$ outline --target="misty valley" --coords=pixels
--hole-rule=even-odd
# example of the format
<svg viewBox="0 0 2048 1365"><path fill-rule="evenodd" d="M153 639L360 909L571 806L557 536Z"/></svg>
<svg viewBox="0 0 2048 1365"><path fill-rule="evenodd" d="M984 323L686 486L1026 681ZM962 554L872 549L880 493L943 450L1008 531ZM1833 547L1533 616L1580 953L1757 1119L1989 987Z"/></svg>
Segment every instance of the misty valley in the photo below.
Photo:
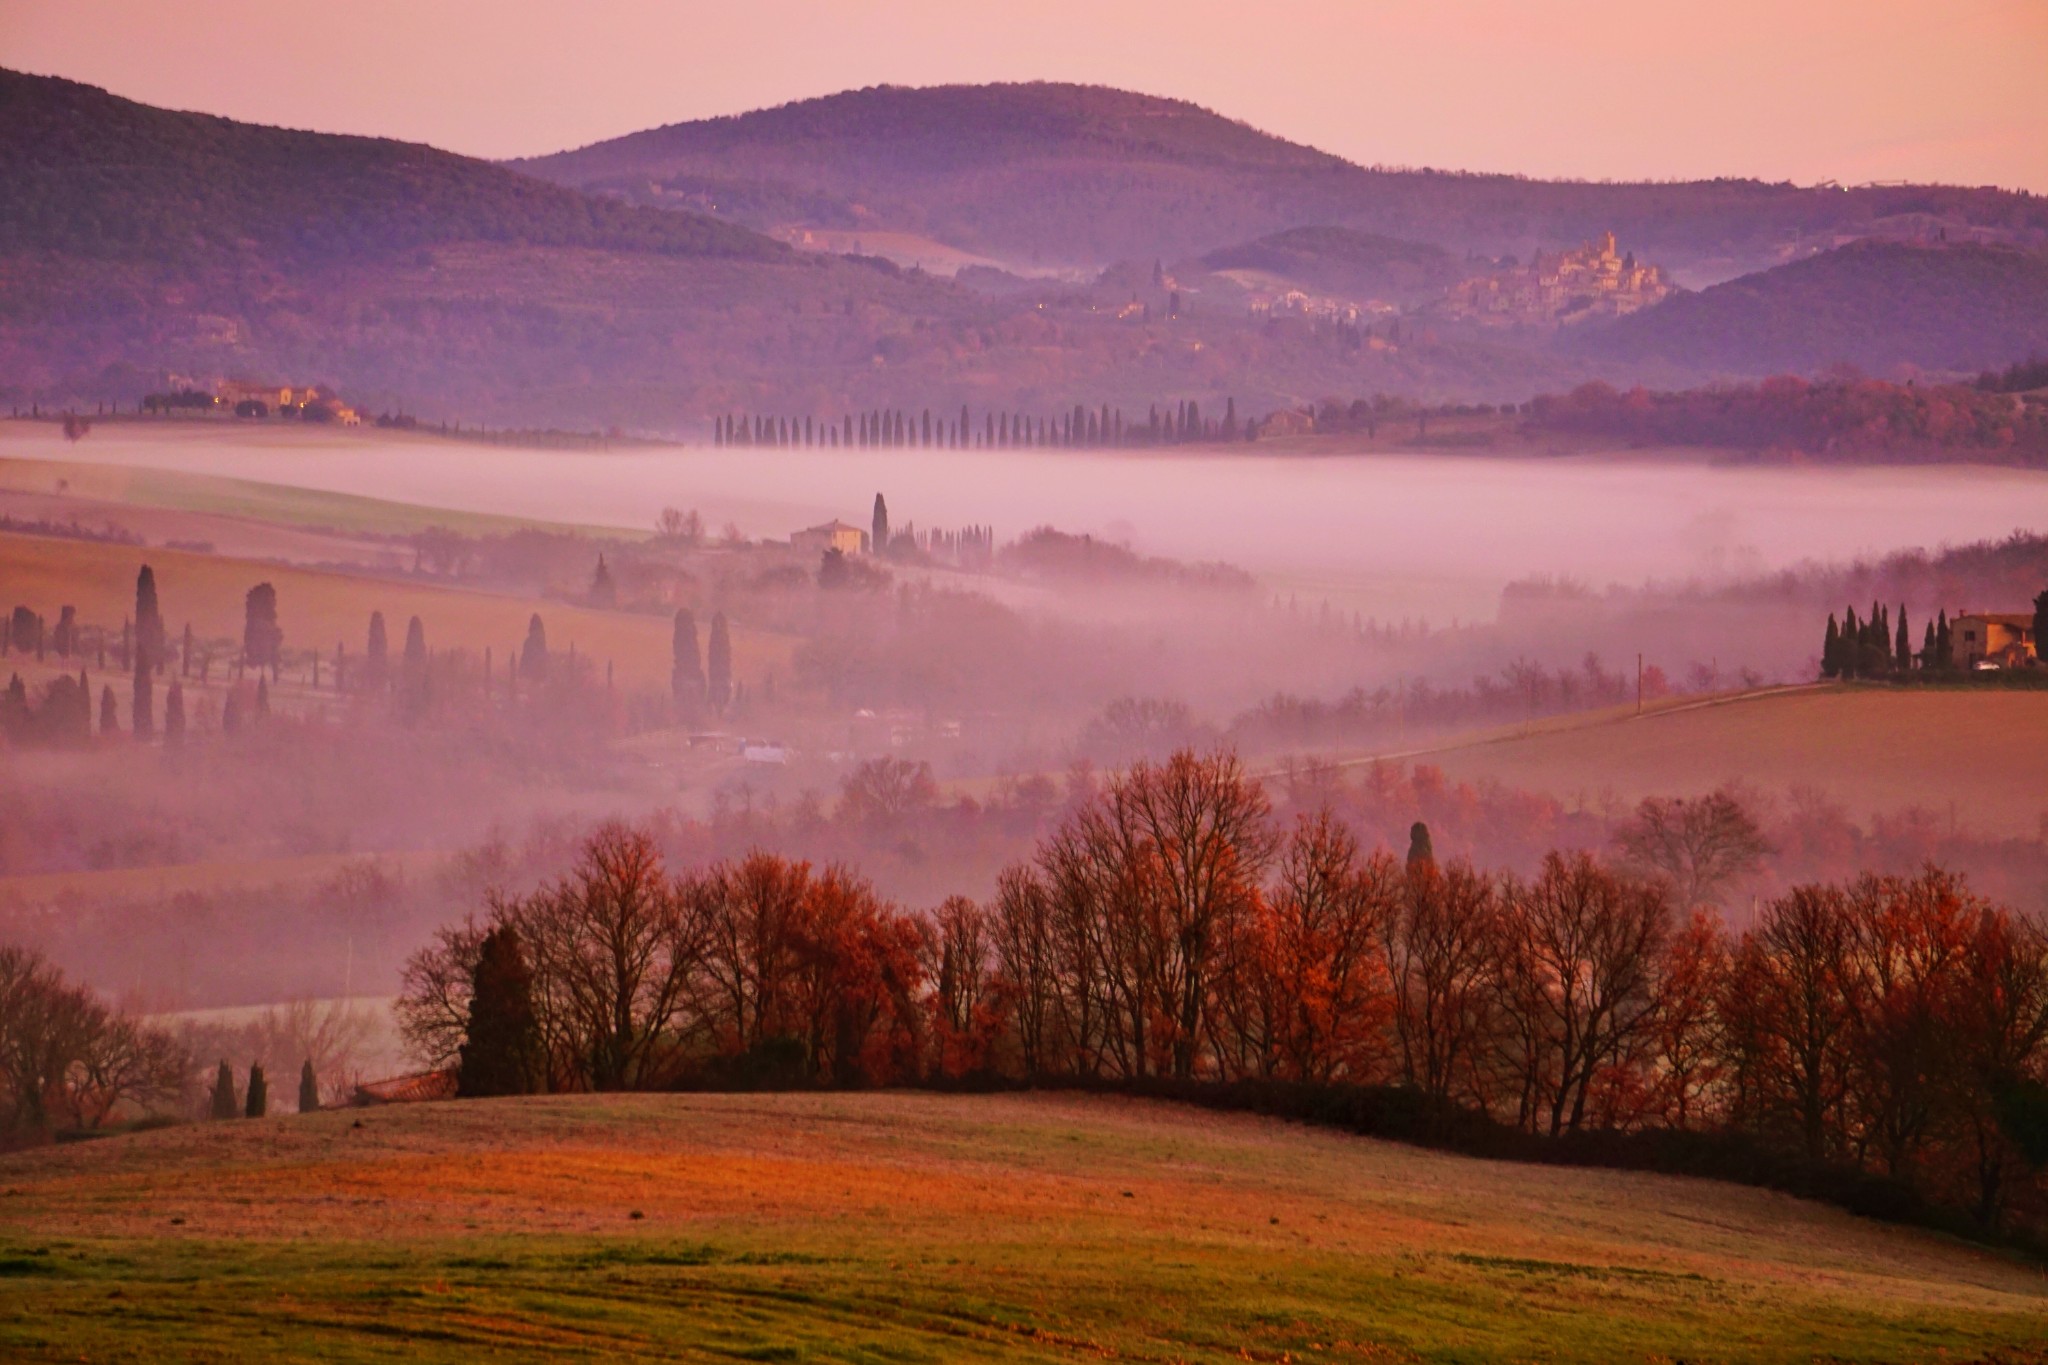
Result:
<svg viewBox="0 0 2048 1365"><path fill-rule="evenodd" d="M508 160L164 108L59 77L0 68L0 1355L9 1359L1396 1360L2039 1360L2048 1302L2048 215L2034 190L1907 183L1551 179L1357 164L1181 100L1067 82L869 87ZM507 10L492 41L548 28Z"/></svg>

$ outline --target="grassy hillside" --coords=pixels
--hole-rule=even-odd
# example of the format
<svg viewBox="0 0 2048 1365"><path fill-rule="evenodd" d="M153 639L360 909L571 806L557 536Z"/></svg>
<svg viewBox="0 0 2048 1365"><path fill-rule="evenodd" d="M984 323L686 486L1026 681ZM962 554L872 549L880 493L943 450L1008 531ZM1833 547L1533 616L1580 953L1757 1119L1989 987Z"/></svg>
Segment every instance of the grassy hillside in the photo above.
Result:
<svg viewBox="0 0 2048 1365"><path fill-rule="evenodd" d="M1576 338L1583 354L1660 360L1688 368L1752 375L1814 371L1842 362L1884 375L1902 366L1969 371L1992 367L2048 349L2048 252L1975 245L1947 246L1868 241L1686 295Z"/></svg>
<svg viewBox="0 0 2048 1365"><path fill-rule="evenodd" d="M1768 1194L1692 1180L1484 1163L1263 1121L1133 1101L866 1095L584 1097L447 1104L195 1126L0 1158L0 1264L8 1278L0 1341L12 1359L448 1359L563 1352L614 1359L916 1361L987 1359L1596 1361L2024 1359L2048 1328L2048 1295L2031 1265Z"/></svg>
<svg viewBox="0 0 2048 1365"><path fill-rule="evenodd" d="M1968 688L1892 690L1879 687L1820 686L1698 703L1681 700L1638 719L1629 707L1499 732L1430 752L1422 758L1457 779L1490 778L1517 787L1598 801L1611 797L1630 803L1649 795L1696 794L1732 781L1773 794L1804 787L1846 806L1857 819L1921 806L1945 830L1952 815L1962 826L1992 835L2037 836L2048 818L2048 792L2037 756L2048 748L2048 692Z"/></svg>
<svg viewBox="0 0 2048 1365"><path fill-rule="evenodd" d="M2022 195L1944 187L1802 188L1737 180L1671 184L1568 184L1504 176L1361 168L1186 103L1100 87L1036 82L1019 85L868 88L733 117L676 124L517 164L537 175L650 203L687 206L761 226L790 222L922 232L971 251L1076 263L1192 256L1283 229L1327 223L1489 254L1577 243L1610 228L1647 258L1715 280L1776 263L1789 242L1938 226L2030 239L2048 233L2048 206Z"/></svg>

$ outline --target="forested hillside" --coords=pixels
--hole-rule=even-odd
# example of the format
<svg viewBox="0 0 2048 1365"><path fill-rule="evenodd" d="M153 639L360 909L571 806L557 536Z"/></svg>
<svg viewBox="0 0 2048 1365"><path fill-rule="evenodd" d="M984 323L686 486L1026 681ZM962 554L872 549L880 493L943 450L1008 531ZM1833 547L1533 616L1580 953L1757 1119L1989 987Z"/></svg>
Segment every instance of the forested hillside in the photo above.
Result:
<svg viewBox="0 0 2048 1365"><path fill-rule="evenodd" d="M360 260L423 246L469 241L759 259L775 258L787 249L750 231L700 215L655 212L568 191L476 160L397 141L298 132L148 107L75 82L0 70L0 252L51 250L106 259L138 259L204 268L224 254L300 264Z"/></svg>
<svg viewBox="0 0 2048 1365"><path fill-rule="evenodd" d="M1866 241L1672 300L1576 339L1586 355L1660 360L1686 368L1743 375L1811 371L1841 362L1884 373L1904 365L1959 372L1997 366L2048 348L2048 253L1995 246L1920 244Z"/></svg>
<svg viewBox="0 0 2048 1365"><path fill-rule="evenodd" d="M1426 170L1367 168L1276 138L1186 102L1091 86L1038 83L1023 85L868 88L737 116L672 125L517 164L536 175L645 202L701 209L762 227L785 223L911 231L960 247L1050 264L1099 265L1121 258L1190 257L1289 228L1334 224L1454 250L1520 254L1574 244L1608 229L1694 286L1773 265L1845 235L1902 235L1939 229L2018 241L2048 236L2048 202L2022 194L1951 187L1804 187L1731 179L1690 183L1596 184Z"/></svg>
<svg viewBox="0 0 2048 1365"><path fill-rule="evenodd" d="M71 81L0 72L0 393L0 403L87 407L234 376L331 385L364 411L405 410L432 420L703 435L722 414L833 418L868 409L1006 411L1031 422L1097 409L1264 413L1372 393L1428 404L1518 402L1590 381L1677 389L1719 375L1821 370L1845 360L1876 370L2000 366L2048 346L2048 285L2038 247L1877 245L1828 255L1638 315L1604 333L1461 326L1418 311L1460 278L1610 229L1643 258L1717 275L1798 253L1813 236L1918 223L2023 241L2043 235L2048 212L2031 196L1925 188L1816 193L1754 184L1595 186L1360 168L1183 103L1087 87L1044 85L865 90L735 118L679 125L524 166L561 184L418 145L269 128L147 107ZM936 238L1018 267L981 290L883 259L862 234L887 235L899 263ZM796 251L747 224L801 236L803 223L839 225L826 250ZM1312 306L1274 306L1297 288Z"/></svg>

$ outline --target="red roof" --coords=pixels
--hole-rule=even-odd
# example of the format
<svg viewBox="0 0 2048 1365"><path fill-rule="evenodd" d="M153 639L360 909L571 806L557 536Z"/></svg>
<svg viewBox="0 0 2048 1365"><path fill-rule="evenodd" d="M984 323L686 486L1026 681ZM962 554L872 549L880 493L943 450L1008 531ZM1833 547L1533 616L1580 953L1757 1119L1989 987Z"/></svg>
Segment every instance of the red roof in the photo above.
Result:
<svg viewBox="0 0 2048 1365"><path fill-rule="evenodd" d="M352 1101L358 1106L450 1099L456 1096L456 1073L453 1067L377 1081L358 1083Z"/></svg>

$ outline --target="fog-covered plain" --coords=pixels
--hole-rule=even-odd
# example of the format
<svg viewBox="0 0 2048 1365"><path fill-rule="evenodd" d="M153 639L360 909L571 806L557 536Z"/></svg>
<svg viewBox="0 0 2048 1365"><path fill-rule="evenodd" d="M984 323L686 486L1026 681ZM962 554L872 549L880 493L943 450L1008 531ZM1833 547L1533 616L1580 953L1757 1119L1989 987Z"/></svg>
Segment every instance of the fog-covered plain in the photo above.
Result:
<svg viewBox="0 0 2048 1365"><path fill-rule="evenodd" d="M1128 542L1143 553L1229 561L1281 583L1323 590L1346 606L1384 617L1491 618L1503 583L1532 575L1567 577L1593 585L1757 573L1813 560L1842 560L1906 547L1965 543L2048 525L2048 472L1967 466L1809 467L1726 465L1650 455L1498 458L1456 455L870 450L741 450L683 447L564 453L418 438L178 427L152 430L106 425L75 447L39 434L6 441L0 454L173 469L548 521L646 530L662 506L697 509L712 529L734 522L750 538L775 538L835 516L865 526L874 493L885 492L897 526L992 525L1000 542L1042 523Z"/></svg>

